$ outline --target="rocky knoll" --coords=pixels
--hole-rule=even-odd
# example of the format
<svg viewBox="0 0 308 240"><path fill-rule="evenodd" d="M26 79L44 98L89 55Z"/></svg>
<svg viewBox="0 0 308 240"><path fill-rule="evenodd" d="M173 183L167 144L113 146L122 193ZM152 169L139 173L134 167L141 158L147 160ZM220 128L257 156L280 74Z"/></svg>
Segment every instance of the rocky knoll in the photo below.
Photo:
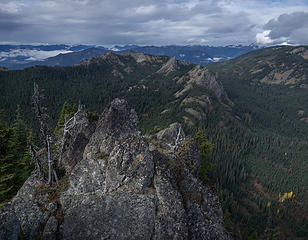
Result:
<svg viewBox="0 0 308 240"><path fill-rule="evenodd" d="M86 146L80 145L84 149L83 153L79 160L67 174L63 177L58 186L48 187L41 183L35 175L31 176L20 190L17 195L0 213L0 239L17 239L18 235L24 239L163 239L230 239L223 226L223 216L219 200L215 192L201 184L197 177L200 168L201 154L195 141L191 138L185 136L180 124L172 124L170 128L161 132L147 140L140 130L136 112L131 108L125 100L115 99L103 112ZM75 137L71 137L68 143L74 145L74 141Z"/></svg>

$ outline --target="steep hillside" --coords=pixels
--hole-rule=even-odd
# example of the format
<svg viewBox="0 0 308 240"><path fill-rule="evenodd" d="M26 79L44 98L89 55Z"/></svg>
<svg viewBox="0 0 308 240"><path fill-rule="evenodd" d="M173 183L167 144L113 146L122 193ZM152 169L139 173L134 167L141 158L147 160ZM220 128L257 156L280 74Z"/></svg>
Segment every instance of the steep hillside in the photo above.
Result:
<svg viewBox="0 0 308 240"><path fill-rule="evenodd" d="M246 126L250 136L247 143L248 150L245 155L246 162L251 171L250 186L251 196L263 203L261 207L267 206L272 207L276 204L275 210L277 218L281 220L281 231L285 233L296 232L298 236L307 237L308 177L308 123L307 119L308 113L308 68L307 47L298 47L280 46L252 52L230 61L209 66L210 70L215 72L219 75L218 79L222 82L225 88L235 105L233 112L242 125ZM293 216L292 225L289 224L291 216ZM288 193L289 198L285 199L286 193Z"/></svg>

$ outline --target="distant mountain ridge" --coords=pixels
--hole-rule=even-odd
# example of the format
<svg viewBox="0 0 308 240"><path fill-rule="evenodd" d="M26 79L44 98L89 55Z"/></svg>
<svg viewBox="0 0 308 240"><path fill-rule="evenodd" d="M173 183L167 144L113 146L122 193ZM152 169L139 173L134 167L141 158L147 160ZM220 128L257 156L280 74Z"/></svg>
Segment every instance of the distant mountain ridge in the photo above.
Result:
<svg viewBox="0 0 308 240"><path fill-rule="evenodd" d="M36 46L28 45L0 45L0 66L9 68L10 69L21 69L37 65L56 66L68 66L76 64L93 57L102 55L108 51L119 52L131 51L144 53L153 55L175 57L176 59L197 64L204 66L210 63L228 60L257 49L258 47L254 45L244 46L240 45L236 46L231 45L222 47L210 46L188 46L171 45L167 46L143 46L133 45L117 46L106 48L102 46L86 45L78 45L74 46L66 45L40 45Z"/></svg>

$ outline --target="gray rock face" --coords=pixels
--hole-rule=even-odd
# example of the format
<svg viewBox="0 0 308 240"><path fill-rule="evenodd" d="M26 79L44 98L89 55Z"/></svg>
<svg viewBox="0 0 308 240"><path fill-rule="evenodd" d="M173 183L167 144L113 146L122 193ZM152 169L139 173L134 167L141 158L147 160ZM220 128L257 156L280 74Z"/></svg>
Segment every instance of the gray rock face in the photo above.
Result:
<svg viewBox="0 0 308 240"><path fill-rule="evenodd" d="M42 240L56 240L57 236L58 220L53 216L51 216L48 220L45 226L42 238Z"/></svg>
<svg viewBox="0 0 308 240"><path fill-rule="evenodd" d="M16 214L12 208L12 206L8 204L7 206L2 209L0 209L0 240L16 240L18 239L19 229L20 227L18 219L16 215Z"/></svg>
<svg viewBox="0 0 308 240"><path fill-rule="evenodd" d="M64 239L150 239L154 228L153 220L155 216L155 195L147 194L148 195L131 192L115 191L104 197L95 194L89 195L84 199L79 198L78 200L66 206L64 222L61 226L61 231Z"/></svg>
<svg viewBox="0 0 308 240"><path fill-rule="evenodd" d="M176 168L173 164L169 162L168 158L163 154L156 150L154 150L155 166L154 187L156 191L156 195L158 199L158 203L157 212L155 220L155 230L154 239L189 239L187 219L184 203L182 195L179 191L177 185L179 179L177 177L178 170Z"/></svg>
<svg viewBox="0 0 308 240"><path fill-rule="evenodd" d="M128 106L127 102L116 98L103 113L91 138L85 150L83 159L75 168L72 173L70 180L70 186L68 190L62 194L61 199L65 215L64 221L61 228L64 239L80 239L103 236L104 238L119 239L149 239L152 235L154 224L153 220L155 216L156 202L155 196L151 192L149 188L153 177L154 170L153 157L149 150L148 143L140 131L138 125L138 120L136 112ZM76 221L77 217L81 221ZM90 231L84 231L85 228Z"/></svg>
<svg viewBox="0 0 308 240"><path fill-rule="evenodd" d="M153 160L149 150L147 141L140 131L138 124L138 118L136 112L128 106L128 104L125 100L115 99L110 105L102 114L94 134L92 136L84 152L84 161L91 161L105 163L106 167L102 170L105 170L104 179L105 177L104 188L104 192L110 192L122 186L138 190L142 190L148 187L153 177Z"/></svg>
<svg viewBox="0 0 308 240"><path fill-rule="evenodd" d="M83 155L68 174L69 180L68 187L63 190L56 201L46 202L46 194L37 194L35 178L31 177L18 193L13 202L14 211L7 212L11 214L15 212L26 239L34 239L40 236L44 239L155 239L230 239L223 226L223 216L217 195L210 189L202 185L197 177L201 162L201 152L192 138L186 137L179 123L171 125L169 129L161 132L152 139L151 148L139 128L137 114L124 100L116 99L104 110L97 124L96 128L84 150ZM7 215L0 214L1 219Z"/></svg>
<svg viewBox="0 0 308 240"><path fill-rule="evenodd" d="M20 223L21 229L26 239L35 239L39 235L41 230L41 226L48 220L50 213L49 211L43 212L41 208L46 198L46 195L37 196L36 191L37 186L42 183L35 176L31 176L25 183L14 198L12 200L12 205Z"/></svg>

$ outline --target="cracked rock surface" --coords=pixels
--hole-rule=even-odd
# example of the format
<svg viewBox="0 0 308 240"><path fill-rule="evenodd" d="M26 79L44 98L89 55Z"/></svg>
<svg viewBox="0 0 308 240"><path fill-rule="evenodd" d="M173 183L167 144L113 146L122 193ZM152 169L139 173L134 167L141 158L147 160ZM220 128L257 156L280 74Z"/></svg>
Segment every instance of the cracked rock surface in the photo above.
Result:
<svg viewBox="0 0 308 240"><path fill-rule="evenodd" d="M202 184L197 177L200 169L201 157L200 151L193 139L185 135L179 124L174 124L165 131L152 138L150 144L140 130L137 114L128 104L125 100L115 99L104 111L96 125L96 129L91 135L80 159L75 159L76 164L68 174L67 187L61 192L57 198L47 201L48 196L43 193L37 194L38 181L32 175L18 193L10 205L0 213L0 219L8 219L5 224L0 223L0 236L15 236L13 231L9 233L6 229L11 226L20 229L25 239L118 239L217 239L226 240L231 238L223 226L223 215L219 200L215 192Z"/></svg>

